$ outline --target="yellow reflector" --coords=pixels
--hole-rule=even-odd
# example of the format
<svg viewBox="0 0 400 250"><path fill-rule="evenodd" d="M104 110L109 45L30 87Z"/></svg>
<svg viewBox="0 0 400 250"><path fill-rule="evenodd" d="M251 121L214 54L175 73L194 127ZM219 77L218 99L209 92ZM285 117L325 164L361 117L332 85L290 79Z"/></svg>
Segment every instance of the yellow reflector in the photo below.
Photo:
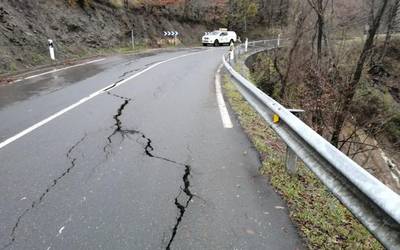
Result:
<svg viewBox="0 0 400 250"><path fill-rule="evenodd" d="M275 123L279 123L280 119L279 115L275 114L273 116L273 122Z"/></svg>

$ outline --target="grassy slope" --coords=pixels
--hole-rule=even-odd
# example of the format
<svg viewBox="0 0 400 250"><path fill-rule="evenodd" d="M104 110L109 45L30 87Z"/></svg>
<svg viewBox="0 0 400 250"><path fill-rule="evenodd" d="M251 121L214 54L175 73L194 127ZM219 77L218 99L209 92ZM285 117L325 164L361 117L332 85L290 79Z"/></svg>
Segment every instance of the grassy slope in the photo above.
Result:
<svg viewBox="0 0 400 250"><path fill-rule="evenodd" d="M302 234L305 238L310 249L384 249L373 237L351 214L338 200L331 195L313 174L300 163L298 175L292 177L286 173L284 163L284 146L275 133L247 103L237 91L229 78L225 76L224 83L224 89L228 100L232 108L235 112L239 120L241 125L249 136L262 157L262 164L261 173L267 177L272 185L282 196L289 206L291 219L296 223Z"/></svg>

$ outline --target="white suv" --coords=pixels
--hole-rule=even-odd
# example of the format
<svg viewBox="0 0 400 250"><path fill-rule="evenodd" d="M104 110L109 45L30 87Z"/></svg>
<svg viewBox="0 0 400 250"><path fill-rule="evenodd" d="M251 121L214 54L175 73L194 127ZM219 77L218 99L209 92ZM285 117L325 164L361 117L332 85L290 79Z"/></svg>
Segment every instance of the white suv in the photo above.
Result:
<svg viewBox="0 0 400 250"><path fill-rule="evenodd" d="M207 34L206 35L202 37L202 42L204 46L206 46L210 44L216 46L218 46L222 44L226 44L228 45L233 42L234 44L237 40L237 35L236 33L232 31L228 31L225 29L220 29L222 30L217 30Z"/></svg>

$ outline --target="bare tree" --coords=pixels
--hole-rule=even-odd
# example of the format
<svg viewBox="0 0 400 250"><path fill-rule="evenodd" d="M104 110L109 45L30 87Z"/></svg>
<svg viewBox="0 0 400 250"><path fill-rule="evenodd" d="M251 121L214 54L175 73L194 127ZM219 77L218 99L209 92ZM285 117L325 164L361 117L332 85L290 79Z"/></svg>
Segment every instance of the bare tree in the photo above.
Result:
<svg viewBox="0 0 400 250"><path fill-rule="evenodd" d="M284 98L285 94L286 94L289 77L293 66L295 53L299 46L300 42L304 35L306 30L304 26L308 15L305 9L299 6L298 7L298 11L295 15L295 24L294 31L292 37L292 41L291 45L289 49L288 58L285 71L283 74L275 58L274 62L274 66L279 74L281 81L281 88L279 94L279 98Z"/></svg>
<svg viewBox="0 0 400 250"><path fill-rule="evenodd" d="M334 121L332 139L331 137L331 142L334 146L338 146L339 141L341 132L346 118L351 107L352 101L356 91L359 82L361 78L364 66L372 48L374 43L374 39L380 25L382 18L387 6L389 0L382 0L381 4L376 15L374 15L363 49L357 62L353 77L349 84L342 90L343 99L339 101L337 112L336 112Z"/></svg>
<svg viewBox="0 0 400 250"><path fill-rule="evenodd" d="M324 37L325 21L325 12L327 8L329 0L307 0L309 4L317 15L316 29L317 49L317 66L321 60L322 56L322 46Z"/></svg>
<svg viewBox="0 0 400 250"><path fill-rule="evenodd" d="M392 33L394 28L396 19L397 17L397 13L399 9L400 4L400 0L394 0L394 1L390 7L389 11L389 15L387 19L387 27L385 39L382 53L380 58L379 61L382 62L385 56L386 56L388 44L390 42Z"/></svg>

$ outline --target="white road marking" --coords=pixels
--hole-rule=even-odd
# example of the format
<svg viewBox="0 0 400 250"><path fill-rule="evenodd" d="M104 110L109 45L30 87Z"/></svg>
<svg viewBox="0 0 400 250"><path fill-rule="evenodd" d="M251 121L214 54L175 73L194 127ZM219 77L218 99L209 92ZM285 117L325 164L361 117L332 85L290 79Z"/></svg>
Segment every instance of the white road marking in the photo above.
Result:
<svg viewBox="0 0 400 250"><path fill-rule="evenodd" d="M38 74L23 78L16 80L10 83L10 84L34 78L41 76L50 74L61 71L69 69L86 65L98 62L105 60L105 58L101 58L103 59L99 59L91 61L66 67L57 69L53 69L53 70Z"/></svg>
<svg viewBox="0 0 400 250"><path fill-rule="evenodd" d="M165 63L185 57L204 52L202 51L196 52L175 57L156 63L124 80L110 85L93 93L88 96L83 98L77 102L60 111L41 121L13 136L0 143L0 149L1 149L13 142L26 135L37 129L58 117L75 108L79 106L93 98L112 89L116 88L125 83L158 66Z"/></svg>
<svg viewBox="0 0 400 250"><path fill-rule="evenodd" d="M233 128L233 125L230 118L224 99L222 92L221 85L221 78L220 73L222 66L221 64L217 71L215 79L216 91L217 101L220 112L221 117L224 128Z"/></svg>
<svg viewBox="0 0 400 250"><path fill-rule="evenodd" d="M58 232L58 235L57 236L61 235L62 233L65 228L65 226L64 226L60 228Z"/></svg>

